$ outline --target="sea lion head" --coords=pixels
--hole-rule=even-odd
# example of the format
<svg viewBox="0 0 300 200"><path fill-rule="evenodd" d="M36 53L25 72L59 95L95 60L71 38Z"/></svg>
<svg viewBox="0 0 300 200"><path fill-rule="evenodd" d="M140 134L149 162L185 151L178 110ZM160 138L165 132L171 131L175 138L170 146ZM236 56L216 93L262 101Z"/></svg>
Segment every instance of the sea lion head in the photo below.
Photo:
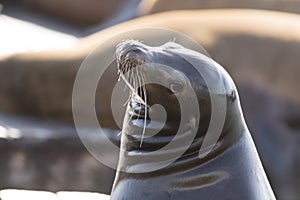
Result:
<svg viewBox="0 0 300 200"><path fill-rule="evenodd" d="M160 46L152 47L135 40L127 40L120 43L116 49L116 55L119 74L131 90L126 114L123 126L123 133L121 145L121 149L132 153L126 154L127 159L120 161L128 168L128 155L133 155L134 153L153 152L160 150L165 146L172 141L174 142L167 151L163 151L164 158L158 159L160 163L165 158L165 154L171 154L187 146L182 153L179 159L188 156L197 154L208 133L213 134L218 134L217 139L213 145L207 157L203 161L215 156L230 146L240 134L245 125L243 120L236 88L232 80L225 70L211 59L200 53L186 48L174 42L169 42ZM224 118L215 122L211 122L215 117ZM209 132L210 126L220 127L219 130L213 128Z"/></svg>

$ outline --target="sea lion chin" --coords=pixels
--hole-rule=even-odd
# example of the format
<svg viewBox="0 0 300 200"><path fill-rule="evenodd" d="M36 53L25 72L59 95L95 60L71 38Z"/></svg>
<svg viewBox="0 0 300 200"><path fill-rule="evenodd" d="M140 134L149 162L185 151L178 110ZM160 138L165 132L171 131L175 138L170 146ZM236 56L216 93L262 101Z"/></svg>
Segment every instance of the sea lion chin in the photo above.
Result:
<svg viewBox="0 0 300 200"><path fill-rule="evenodd" d="M220 199L224 198L235 199L275 199L243 117L236 88L231 78L222 67L207 57L173 42L170 42L158 47L151 47L134 40L127 40L120 43L117 47L116 54L120 78L124 80L131 92L124 121L118 169L110 199L200 199ZM214 118L213 110L215 98L222 98L225 102L225 108L224 123L219 134L213 131L209 132L211 122ZM218 139L211 149L203 156L199 152L207 137L213 138L217 135ZM153 119L150 114L156 113L154 106L160 104L165 110L166 118L162 122L157 118ZM160 130L153 134L153 130L158 128L154 125L164 123ZM222 115L220 110L217 115ZM201 66L198 72L197 66ZM164 148L170 144L169 148Z"/></svg>

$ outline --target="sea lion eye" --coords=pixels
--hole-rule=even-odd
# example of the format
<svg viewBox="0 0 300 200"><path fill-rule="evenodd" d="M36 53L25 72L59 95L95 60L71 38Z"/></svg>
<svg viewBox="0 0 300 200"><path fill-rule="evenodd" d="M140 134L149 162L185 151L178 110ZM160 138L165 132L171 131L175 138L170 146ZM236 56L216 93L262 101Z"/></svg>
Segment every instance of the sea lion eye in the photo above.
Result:
<svg viewBox="0 0 300 200"><path fill-rule="evenodd" d="M170 86L171 91L174 93L178 93L182 91L183 89L183 84L181 83L171 83Z"/></svg>

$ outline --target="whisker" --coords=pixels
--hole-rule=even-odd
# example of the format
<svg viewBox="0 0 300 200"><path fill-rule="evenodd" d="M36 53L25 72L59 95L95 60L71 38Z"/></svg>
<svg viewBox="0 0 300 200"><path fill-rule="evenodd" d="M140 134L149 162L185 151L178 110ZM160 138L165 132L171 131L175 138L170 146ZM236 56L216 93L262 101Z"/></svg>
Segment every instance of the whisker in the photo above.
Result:
<svg viewBox="0 0 300 200"><path fill-rule="evenodd" d="M145 106L144 119L144 123L142 135L140 146L140 148L141 148L143 141L146 128L147 118L147 114L148 108L149 107ZM143 90L145 105L147 105L147 97L145 85L145 81L143 84ZM142 75L141 73L141 77L144 82L144 80L143 73Z"/></svg>
<svg viewBox="0 0 300 200"><path fill-rule="evenodd" d="M121 77L125 83L129 88L133 94L135 98L137 98L139 102L140 103L144 104L146 106L147 105L143 99L137 94L136 94L135 90L129 82L128 82L123 74L120 75Z"/></svg>
<svg viewBox="0 0 300 200"><path fill-rule="evenodd" d="M138 81L138 88L140 96L142 93L142 85L141 76L140 78L141 74L140 75L139 71L136 67L136 74ZM138 120L140 118L141 110L140 108L138 115Z"/></svg>
<svg viewBox="0 0 300 200"><path fill-rule="evenodd" d="M142 146L146 130L147 120L148 110L147 101L147 97L145 85L145 79L144 74L140 71L138 67L139 62L138 64L135 60L125 59L124 57L120 57L118 61L117 62L119 68L118 71L118 80L122 79L125 83L125 84L129 89L129 96L127 100L124 104L123 106L128 105L129 104L131 99L132 99L137 103L144 106L144 122L141 137L140 147ZM123 127L126 127L131 122L133 117L137 115L130 114L132 115L128 116L126 121L123 125ZM141 118L141 114L143 110L141 107L138 112L137 120ZM119 135L125 131L123 130L122 132L117 135ZM126 86L124 89L125 90Z"/></svg>
<svg viewBox="0 0 300 200"><path fill-rule="evenodd" d="M128 102L129 104L130 98L131 100L133 94L134 94L133 92L135 91L134 88L135 87L134 84L134 73L132 67L128 72L128 79L130 82L131 87L132 85L133 90L129 96ZM127 122L126 126L129 124L132 119L133 115L130 115L130 117Z"/></svg>
<svg viewBox="0 0 300 200"><path fill-rule="evenodd" d="M116 135L119 136L122 134L123 130L121 131Z"/></svg>

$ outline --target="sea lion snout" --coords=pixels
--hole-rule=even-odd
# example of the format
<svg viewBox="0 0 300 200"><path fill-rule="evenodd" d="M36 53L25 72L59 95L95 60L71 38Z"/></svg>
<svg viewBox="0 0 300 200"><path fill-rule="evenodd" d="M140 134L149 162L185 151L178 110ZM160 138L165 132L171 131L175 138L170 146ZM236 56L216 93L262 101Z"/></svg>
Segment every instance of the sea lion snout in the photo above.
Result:
<svg viewBox="0 0 300 200"><path fill-rule="evenodd" d="M130 70L131 69L146 62L147 60L148 51L146 47L141 43L135 40L125 40L117 45L116 50L116 57L119 71L124 74Z"/></svg>
<svg viewBox="0 0 300 200"><path fill-rule="evenodd" d="M124 53L126 59L131 59L144 56L145 58L145 52L144 52L145 50L138 46L133 46Z"/></svg>
<svg viewBox="0 0 300 200"><path fill-rule="evenodd" d="M135 67L142 64L146 62L147 55L147 51L144 49L140 47L136 46L133 47L127 50L124 54L125 60L130 61L134 63L136 63L137 64L133 67Z"/></svg>

